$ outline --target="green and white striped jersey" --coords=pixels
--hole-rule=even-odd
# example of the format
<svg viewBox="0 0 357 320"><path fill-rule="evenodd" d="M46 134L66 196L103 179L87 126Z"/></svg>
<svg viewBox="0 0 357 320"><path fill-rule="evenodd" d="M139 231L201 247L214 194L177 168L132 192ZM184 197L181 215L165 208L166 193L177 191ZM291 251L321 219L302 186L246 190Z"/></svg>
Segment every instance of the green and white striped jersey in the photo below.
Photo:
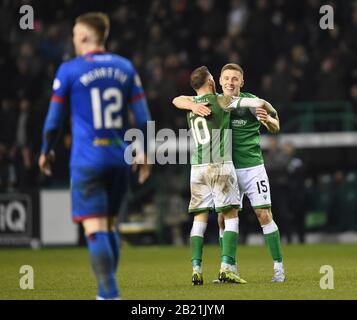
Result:
<svg viewBox="0 0 357 320"><path fill-rule="evenodd" d="M237 103L237 108L232 111L230 120L232 131L232 155L235 168L237 169L253 167L264 163L264 162L260 145L260 130L261 122L257 119L253 108L239 108L240 98ZM254 94L240 92L239 97L246 98L256 98Z"/></svg>
<svg viewBox="0 0 357 320"><path fill-rule="evenodd" d="M191 159L191 164L193 165L213 163L217 163L225 161L232 161L232 148L230 124L230 112L225 111L218 105L216 94L205 94L205 95L193 97L195 103L208 102L207 107L211 108L211 113L209 116L203 117L197 115L190 111L187 116L188 123L194 140L194 147Z"/></svg>

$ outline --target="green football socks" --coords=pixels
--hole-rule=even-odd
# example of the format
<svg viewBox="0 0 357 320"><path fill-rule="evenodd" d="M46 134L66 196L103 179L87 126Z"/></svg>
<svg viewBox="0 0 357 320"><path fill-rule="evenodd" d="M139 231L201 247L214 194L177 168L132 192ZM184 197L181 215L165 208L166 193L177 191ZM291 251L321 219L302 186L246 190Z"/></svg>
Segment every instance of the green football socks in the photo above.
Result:
<svg viewBox="0 0 357 320"><path fill-rule="evenodd" d="M273 232L268 234L264 234L265 241L270 251L272 257L274 261L281 262L282 262L282 253L280 241L280 235L279 230L277 230Z"/></svg>
<svg viewBox="0 0 357 320"><path fill-rule="evenodd" d="M201 266L202 258L203 246L204 242L204 238L199 236L193 236L190 238L191 242L191 255L192 265L193 267L197 266Z"/></svg>
<svg viewBox="0 0 357 320"><path fill-rule="evenodd" d="M222 238L221 261L228 264L233 265L235 265L236 261L236 255L237 245L238 233L231 231L225 231Z"/></svg>

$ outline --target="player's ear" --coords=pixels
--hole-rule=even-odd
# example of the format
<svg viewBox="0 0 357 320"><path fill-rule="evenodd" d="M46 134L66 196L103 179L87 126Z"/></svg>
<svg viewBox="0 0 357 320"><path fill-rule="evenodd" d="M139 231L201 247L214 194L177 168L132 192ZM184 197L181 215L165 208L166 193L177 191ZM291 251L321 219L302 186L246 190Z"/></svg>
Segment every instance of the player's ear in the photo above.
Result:
<svg viewBox="0 0 357 320"><path fill-rule="evenodd" d="M243 78L240 86L242 88L244 85L244 80Z"/></svg>

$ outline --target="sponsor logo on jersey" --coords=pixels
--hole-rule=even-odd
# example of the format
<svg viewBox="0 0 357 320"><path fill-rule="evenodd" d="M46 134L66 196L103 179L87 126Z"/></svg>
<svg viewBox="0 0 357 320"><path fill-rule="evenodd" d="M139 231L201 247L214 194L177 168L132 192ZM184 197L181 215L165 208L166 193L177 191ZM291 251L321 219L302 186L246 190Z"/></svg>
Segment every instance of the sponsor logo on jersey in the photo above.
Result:
<svg viewBox="0 0 357 320"><path fill-rule="evenodd" d="M92 57L94 61L110 61L112 60L112 56L110 55L93 55Z"/></svg>
<svg viewBox="0 0 357 320"><path fill-rule="evenodd" d="M239 119L237 120L232 120L232 123L231 121L232 126L238 127L242 127L246 125L247 121L248 120Z"/></svg>
<svg viewBox="0 0 357 320"><path fill-rule="evenodd" d="M122 145L123 143L123 141L121 139L117 138L100 138L96 137L93 141L93 145L96 146L107 146Z"/></svg>

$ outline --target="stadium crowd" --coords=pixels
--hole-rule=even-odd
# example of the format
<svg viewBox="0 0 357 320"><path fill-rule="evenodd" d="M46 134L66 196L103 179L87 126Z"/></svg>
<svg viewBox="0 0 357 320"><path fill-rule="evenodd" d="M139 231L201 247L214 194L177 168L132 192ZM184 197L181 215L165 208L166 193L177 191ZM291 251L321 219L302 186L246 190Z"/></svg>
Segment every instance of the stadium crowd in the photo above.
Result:
<svg viewBox="0 0 357 320"><path fill-rule="evenodd" d="M189 74L198 65L207 65L217 80L221 67L228 62L234 62L243 66L247 83L243 90L259 95L277 106L283 127L292 102L346 100L351 102L357 113L357 1L329 1L311 0L297 1L275 0L232 0L228 1L198 0L107 1L93 0L42 1L38 0L21 1L3 0L0 4L0 74L0 186L1 191L43 185L47 182L38 172L37 163L41 140L41 132L51 93L52 80L57 67L62 62L74 56L70 34L75 17L86 11L103 11L111 16L111 32L107 48L131 59L140 73L156 128L187 128L185 116L171 106L172 98L180 94L192 94L189 84ZM56 162L54 180L61 182L68 180L67 160L71 134L66 130L57 150L57 158L66 160ZM34 30L22 30L19 25L20 17L19 8L25 4L31 5L34 10ZM321 30L319 23L321 16L319 9L322 4L330 4L334 9L334 29Z"/></svg>

